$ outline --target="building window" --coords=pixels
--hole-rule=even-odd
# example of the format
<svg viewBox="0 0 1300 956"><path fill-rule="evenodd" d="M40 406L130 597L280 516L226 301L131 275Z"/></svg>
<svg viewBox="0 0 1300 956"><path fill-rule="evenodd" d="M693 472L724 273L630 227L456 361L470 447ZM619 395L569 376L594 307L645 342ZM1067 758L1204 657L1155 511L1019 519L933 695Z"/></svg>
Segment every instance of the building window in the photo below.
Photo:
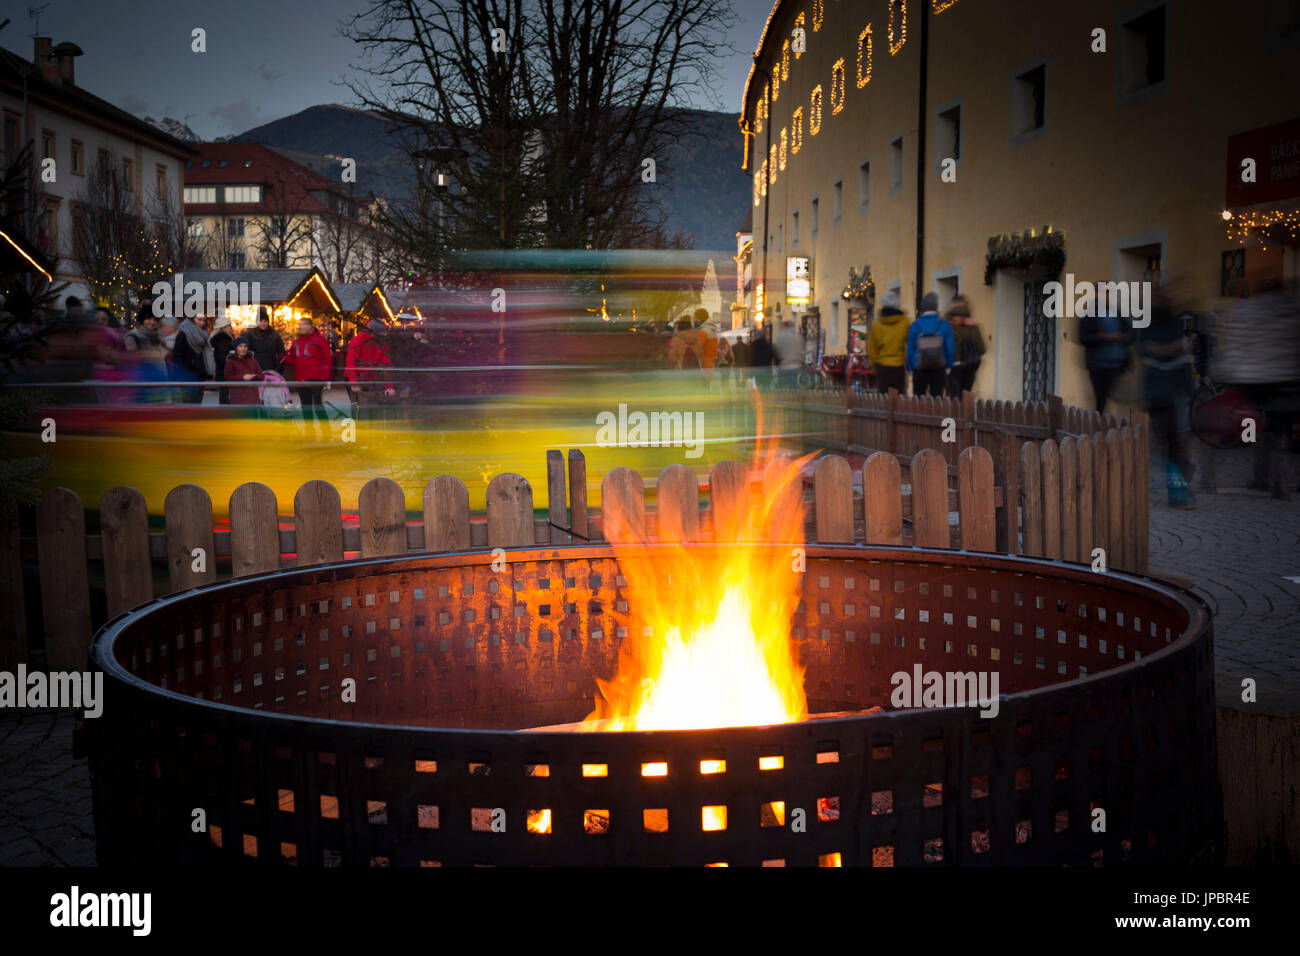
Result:
<svg viewBox="0 0 1300 956"><path fill-rule="evenodd" d="M1046 63L1040 63L1016 73L1013 79L1011 98L1011 122L1013 139L1020 139L1042 131L1046 124Z"/></svg>
<svg viewBox="0 0 1300 956"><path fill-rule="evenodd" d="M38 243L43 250L49 254L56 254L58 249L58 214L60 198L46 195L42 197L41 213L37 226L37 237Z"/></svg>
<svg viewBox="0 0 1300 956"><path fill-rule="evenodd" d="M216 187L205 187L185 186L183 192L183 200L185 204L216 203Z"/></svg>
<svg viewBox="0 0 1300 956"><path fill-rule="evenodd" d="M246 252L242 251L232 251L227 254L227 268L231 270L242 270L246 268Z"/></svg>
<svg viewBox="0 0 1300 956"><path fill-rule="evenodd" d="M859 165L859 173L858 177L859 185L859 208L864 209L869 205L870 199L870 160L864 159Z"/></svg>
<svg viewBox="0 0 1300 956"><path fill-rule="evenodd" d="M107 178L111 169L111 156L109 151L105 149L99 149L97 152L97 170L101 178Z"/></svg>
<svg viewBox="0 0 1300 956"><path fill-rule="evenodd" d="M903 187L904 173L903 136L899 135L892 140L890 146L890 189L892 193Z"/></svg>
<svg viewBox="0 0 1300 956"><path fill-rule="evenodd" d="M1124 22L1121 34L1121 44L1119 61L1121 92L1127 94L1143 92L1164 82L1166 78L1167 29L1166 6L1162 4Z"/></svg>
<svg viewBox="0 0 1300 956"><path fill-rule="evenodd" d="M133 159L122 157L122 172L123 188L127 191L134 191L135 187Z"/></svg>
<svg viewBox="0 0 1300 956"><path fill-rule="evenodd" d="M245 218L228 218L226 221L226 235L230 238L245 237Z"/></svg>
<svg viewBox="0 0 1300 956"><path fill-rule="evenodd" d="M842 199L843 185L842 180L838 179L833 183L832 192L832 225L839 224L842 218Z"/></svg>
<svg viewBox="0 0 1300 956"><path fill-rule="evenodd" d="M959 103L936 110L936 166L941 167L944 160L950 158L959 164L961 159L961 107Z"/></svg>
<svg viewBox="0 0 1300 956"><path fill-rule="evenodd" d="M244 185L242 186L224 186L224 202L231 203L256 203L261 201L261 185Z"/></svg>
<svg viewBox="0 0 1300 956"><path fill-rule="evenodd" d="M168 196L167 179L167 167L161 164L156 164L156 179L155 183L156 193L159 199L165 200Z"/></svg>
<svg viewBox="0 0 1300 956"><path fill-rule="evenodd" d="M42 130L41 143L41 153L42 159L51 159L56 157L56 143L55 132L48 130Z"/></svg>
<svg viewBox="0 0 1300 956"><path fill-rule="evenodd" d="M189 218L186 222L186 235L190 238L202 238L205 234L205 226L203 218Z"/></svg>
<svg viewBox="0 0 1300 956"><path fill-rule="evenodd" d="M792 211L792 228L791 232L792 242L792 248L797 248L799 244L799 210Z"/></svg>
<svg viewBox="0 0 1300 956"><path fill-rule="evenodd" d="M840 337L840 304L839 300L832 300L830 303L830 332L828 346L834 348L839 347Z"/></svg>
<svg viewBox="0 0 1300 956"><path fill-rule="evenodd" d="M811 199L810 208L810 237L816 237L819 230L819 198L815 196Z"/></svg>
<svg viewBox="0 0 1300 956"><path fill-rule="evenodd" d="M72 139L71 143L70 160L72 173L76 175L84 175L85 171L84 166L84 156L85 152L84 145L80 140Z"/></svg>

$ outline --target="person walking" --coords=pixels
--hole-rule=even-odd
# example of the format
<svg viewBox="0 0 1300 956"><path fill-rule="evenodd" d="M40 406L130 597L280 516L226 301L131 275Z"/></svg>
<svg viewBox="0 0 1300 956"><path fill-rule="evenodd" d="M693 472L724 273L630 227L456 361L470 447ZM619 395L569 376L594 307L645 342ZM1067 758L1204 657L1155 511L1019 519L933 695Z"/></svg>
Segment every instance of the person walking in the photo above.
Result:
<svg viewBox="0 0 1300 956"><path fill-rule="evenodd" d="M778 373L778 383L780 388L791 389L797 388L799 371L803 367L806 346L804 338L796 329L793 321L783 320L773 342L779 366Z"/></svg>
<svg viewBox="0 0 1300 956"><path fill-rule="evenodd" d="M170 360L173 380L188 384L181 392L182 403L197 404L202 402L203 388L198 384L211 378L215 370L211 344L207 334L197 323L193 317L186 316L179 322Z"/></svg>
<svg viewBox="0 0 1300 956"><path fill-rule="evenodd" d="M892 388L906 395L906 365L909 330L909 324L900 306L900 297L898 291L888 290L884 296L880 315L872 322L868 335L868 361L875 374L875 383L878 392L885 393Z"/></svg>
<svg viewBox="0 0 1300 956"><path fill-rule="evenodd" d="M214 368L214 379L219 382L226 381L225 372L225 364L228 356L233 349L234 338L229 317L224 314L216 318L210 340L213 352ZM230 403L230 390L222 386L219 390L219 404L225 405Z"/></svg>
<svg viewBox="0 0 1300 956"><path fill-rule="evenodd" d="M1113 303L1104 305L1098 301L1096 315L1079 318L1079 339L1085 350L1085 366L1092 384L1096 411L1104 413L1110 395L1116 382L1126 369L1129 361L1129 346L1136 338L1129 320L1119 315Z"/></svg>
<svg viewBox="0 0 1300 956"><path fill-rule="evenodd" d="M388 346L379 338L386 328L382 320L377 318L372 320L352 337L347 347L344 372L353 405L376 401L381 394L385 398L392 398L396 393L391 383L381 387L369 384L388 377L389 373L384 369L392 367Z"/></svg>
<svg viewBox="0 0 1300 956"><path fill-rule="evenodd" d="M293 390L298 394L304 418L311 417L315 423L316 434L320 435L320 422L328 420L323 404L323 393L331 378L333 356L327 339L313 324L310 318L305 316L299 320L298 333L284 356L284 368L292 371L294 381L307 384L296 386Z"/></svg>
<svg viewBox="0 0 1300 956"><path fill-rule="evenodd" d="M250 345L250 349L264 371L280 371L286 350L279 332L271 326L269 312L265 307L261 307L258 313L256 325L246 333Z"/></svg>
<svg viewBox="0 0 1300 956"><path fill-rule="evenodd" d="M1153 290L1150 321L1138 336L1137 349L1144 366L1144 393L1151 418L1151 436L1162 438L1166 453L1166 482L1169 507L1181 509L1196 508L1196 499L1190 488L1193 466L1188 456L1181 420L1181 406L1189 401L1192 386L1190 341L1164 290Z"/></svg>
<svg viewBox="0 0 1300 956"><path fill-rule="evenodd" d="M1248 279L1234 279L1228 291L1236 298L1219 319L1217 351L1210 364L1215 382L1244 389L1262 416L1263 422L1255 422L1256 447L1251 488L1270 492L1275 499L1288 498L1284 453L1293 428L1293 420L1300 407L1300 305L1293 294L1284 293L1276 277L1265 276L1258 279L1253 293Z"/></svg>
<svg viewBox="0 0 1300 956"><path fill-rule="evenodd" d="M913 394L941 397L945 394L947 375L955 360L956 347L952 329L948 322L938 314L938 294L932 291L926 293L921 300L920 314L909 326L907 344L907 369L913 373Z"/></svg>
<svg viewBox="0 0 1300 956"><path fill-rule="evenodd" d="M258 361L251 352L248 339L242 335L234 340L232 352L226 358L223 370L223 381L251 383L264 381L265 375ZM229 405L261 405L260 389L249 384L230 388Z"/></svg>
<svg viewBox="0 0 1300 956"><path fill-rule="evenodd" d="M954 398L961 398L963 392L971 391L985 351L985 345L981 329L973 317L971 307L966 297L958 294L942 313L952 328L956 352L955 360L948 377L948 394Z"/></svg>

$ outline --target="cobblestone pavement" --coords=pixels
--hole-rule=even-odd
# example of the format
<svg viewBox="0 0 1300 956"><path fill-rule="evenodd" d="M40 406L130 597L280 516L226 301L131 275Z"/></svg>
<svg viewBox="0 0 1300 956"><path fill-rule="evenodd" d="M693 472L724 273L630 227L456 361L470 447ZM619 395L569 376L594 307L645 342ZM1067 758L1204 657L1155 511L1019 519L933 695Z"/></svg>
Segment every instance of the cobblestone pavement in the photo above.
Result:
<svg viewBox="0 0 1300 956"><path fill-rule="evenodd" d="M1198 492L1198 509L1187 511L1168 509L1162 485L1153 482L1151 501L1151 573L1196 590L1215 612L1215 650L1220 704L1240 703L1240 679L1247 675L1257 680L1260 711L1300 714L1300 583L1286 578L1300 578L1300 494L1295 492L1295 475L1288 476L1292 499L1283 502L1245 488L1250 478L1250 452L1221 453L1216 463L1217 493ZM89 776L86 761L72 757L73 713L0 711L0 866L94 865L94 849ZM1153 461L1152 476L1164 474Z"/></svg>
<svg viewBox="0 0 1300 956"><path fill-rule="evenodd" d="M72 742L75 714L71 711L0 711L0 866L95 865L95 857L89 773L86 760L72 757Z"/></svg>
<svg viewBox="0 0 1300 956"><path fill-rule="evenodd" d="M1215 614L1215 660L1219 704L1226 706L1241 703L1241 679L1249 676L1257 681L1258 711L1280 715L1300 715L1300 494L1296 489L1296 456L1287 461L1288 500L1274 500L1266 492L1248 490L1254 450L1216 452L1215 473L1217 492L1197 490L1197 509L1179 510L1167 508L1162 472L1152 460L1150 573L1190 587L1205 598Z"/></svg>

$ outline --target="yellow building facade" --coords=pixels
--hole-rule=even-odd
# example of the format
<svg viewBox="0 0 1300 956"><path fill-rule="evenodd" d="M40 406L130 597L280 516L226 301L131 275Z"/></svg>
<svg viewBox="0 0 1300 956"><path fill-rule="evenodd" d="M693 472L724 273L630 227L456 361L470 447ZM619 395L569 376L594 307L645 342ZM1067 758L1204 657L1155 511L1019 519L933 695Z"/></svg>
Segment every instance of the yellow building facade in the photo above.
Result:
<svg viewBox="0 0 1300 956"><path fill-rule="evenodd" d="M753 175L753 285L763 287L764 321L795 317L785 292L789 258L807 257L811 284L808 307L831 355L848 350L850 309L868 304L843 297L851 269L870 268L876 303L893 287L910 317L922 293L934 289L944 304L959 291L969 298L988 348L975 385L976 395L1015 400L1059 393L1068 403L1090 405L1091 393L1073 318L1042 316L1042 282L1053 277L1049 258L1001 256L985 282L991 239L1005 249L1053 243L1046 230L1063 239L1062 281L1163 281L1180 308L1216 309L1228 271L1298 276L1292 209L1300 207L1300 177L1286 167L1293 119L1300 115L1293 65L1300 50L1300 4L1284 0L1134 2L1130 0L779 0L768 19L747 86L741 120L745 170ZM1261 202L1228 210L1226 186L1240 160L1231 149L1256 149L1257 175L1273 183ZM1264 217L1280 218L1284 235L1232 229ZM1273 137L1241 135L1280 123ZM923 213L918 214L918 182L923 186Z"/></svg>

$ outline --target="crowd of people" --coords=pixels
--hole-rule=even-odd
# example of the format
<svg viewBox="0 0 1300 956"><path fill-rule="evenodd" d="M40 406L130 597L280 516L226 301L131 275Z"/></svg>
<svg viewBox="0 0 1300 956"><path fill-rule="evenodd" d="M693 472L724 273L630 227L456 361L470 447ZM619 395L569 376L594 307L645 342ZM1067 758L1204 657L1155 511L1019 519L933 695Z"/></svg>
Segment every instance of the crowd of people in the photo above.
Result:
<svg viewBox="0 0 1300 956"><path fill-rule="evenodd" d="M22 292L0 298L0 311L11 344L25 343L25 355L10 377L16 381L35 378L51 383L92 383L93 394L63 396L107 403L144 402L202 403L211 389L221 405L301 405L305 415L324 420L323 393L333 382L344 381L353 404L385 401L396 393L386 371L393 366L385 339L386 324L375 318L345 341L303 316L288 346L263 306L249 328L237 328L226 314L211 317L158 315L151 301L142 302L132 322L124 323L107 308L88 309L77 296L66 297L63 313L38 315Z"/></svg>
<svg viewBox="0 0 1300 956"><path fill-rule="evenodd" d="M966 391L971 391L985 351L983 336L965 296L957 295L940 314L937 294L932 291L923 296L917 317L908 323L896 291L890 290L882 299L880 314L871 324L867 344L868 361L873 370L876 389L883 393L892 389L907 395L907 375L911 374L912 394L959 397Z"/></svg>

